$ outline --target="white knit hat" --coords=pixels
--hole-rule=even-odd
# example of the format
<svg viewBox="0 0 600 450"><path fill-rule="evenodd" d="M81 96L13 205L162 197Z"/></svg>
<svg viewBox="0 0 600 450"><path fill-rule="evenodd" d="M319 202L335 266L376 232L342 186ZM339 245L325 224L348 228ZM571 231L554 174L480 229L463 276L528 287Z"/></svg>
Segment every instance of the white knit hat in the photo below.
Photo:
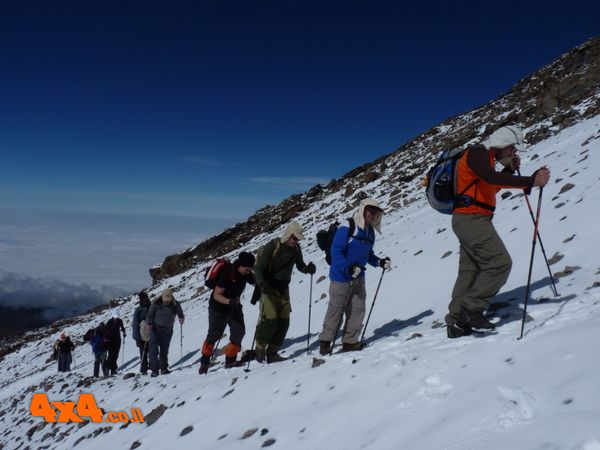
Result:
<svg viewBox="0 0 600 450"><path fill-rule="evenodd" d="M525 149L523 133L521 129L515 126L510 125L508 126L504 126L500 128L493 133L485 140L481 144L488 149L493 148L504 148L514 144L518 151L522 151Z"/></svg>
<svg viewBox="0 0 600 450"><path fill-rule="evenodd" d="M289 224L286 228L282 237L281 238L281 242L285 242L293 235L300 240L304 240L305 238L303 234L301 226L296 222L294 221Z"/></svg>

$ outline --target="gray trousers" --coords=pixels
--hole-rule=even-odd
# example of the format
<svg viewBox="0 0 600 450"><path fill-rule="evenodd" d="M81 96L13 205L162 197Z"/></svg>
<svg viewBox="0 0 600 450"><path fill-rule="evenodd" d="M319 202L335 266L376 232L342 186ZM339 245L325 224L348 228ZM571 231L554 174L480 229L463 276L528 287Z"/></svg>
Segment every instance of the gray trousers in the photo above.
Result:
<svg viewBox="0 0 600 450"><path fill-rule="evenodd" d="M325 341L332 342L337 331L341 316L345 313L346 319L342 341L343 343L352 344L356 344L359 340L366 308L365 304L366 298L365 281L364 276L351 282L341 282L331 281L329 292L329 303L323 325L323 329L319 337L320 341Z"/></svg>
<svg viewBox="0 0 600 450"><path fill-rule="evenodd" d="M150 369L154 372L168 369L168 356L169 348L173 332L173 328L166 328L154 326L150 334L149 349L149 361Z"/></svg>
<svg viewBox="0 0 600 450"><path fill-rule="evenodd" d="M460 243L460 254L458 274L452 294L452 299L449 305L449 313L445 319L446 323L454 323L460 320L460 313L462 308L476 312L484 312L488 307L492 299L506 282L511 271L512 261L500 237L493 226L491 217L478 214L452 214L452 228Z"/></svg>

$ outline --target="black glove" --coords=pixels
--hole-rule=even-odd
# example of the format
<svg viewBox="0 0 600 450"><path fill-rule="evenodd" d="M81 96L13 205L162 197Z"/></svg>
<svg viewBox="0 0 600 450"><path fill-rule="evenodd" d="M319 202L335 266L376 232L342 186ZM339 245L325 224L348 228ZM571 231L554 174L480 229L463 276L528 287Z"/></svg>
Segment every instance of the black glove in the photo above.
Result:
<svg viewBox="0 0 600 450"><path fill-rule="evenodd" d="M250 303L253 305L255 305L260 298L261 294L261 289L257 286L255 286L252 297Z"/></svg>
<svg viewBox="0 0 600 450"><path fill-rule="evenodd" d="M379 260L379 266L384 269L388 271L391 267L391 261L389 257L384 257Z"/></svg>
<svg viewBox="0 0 600 450"><path fill-rule="evenodd" d="M311 262L307 265L306 269L306 273L313 275L316 273L316 266L314 265L315 264Z"/></svg>

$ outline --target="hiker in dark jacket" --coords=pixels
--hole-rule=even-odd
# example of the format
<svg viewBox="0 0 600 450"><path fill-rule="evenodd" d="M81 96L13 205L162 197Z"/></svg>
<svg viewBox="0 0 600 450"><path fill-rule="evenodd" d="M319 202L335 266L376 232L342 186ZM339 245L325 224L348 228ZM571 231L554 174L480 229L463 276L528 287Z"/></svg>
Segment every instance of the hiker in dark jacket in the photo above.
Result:
<svg viewBox="0 0 600 450"><path fill-rule="evenodd" d="M93 372L94 377L98 377L100 367L102 367L103 374L105 377L109 375L109 370L107 362L107 351L108 341L105 337L105 323L100 323L89 340L95 358Z"/></svg>
<svg viewBox="0 0 600 450"><path fill-rule="evenodd" d="M105 337L108 341L108 351L107 364L110 371L110 375L115 375L117 372L117 364L121 343L121 334L126 338L126 334L123 322L120 318L117 309L112 309L112 318L108 320L105 325Z"/></svg>
<svg viewBox="0 0 600 450"><path fill-rule="evenodd" d="M462 193L455 201L452 216L452 228L460 243L460 254L458 276L455 283L449 308L449 312L445 319L449 339L471 334L472 329L489 330L496 326L483 315L491 301L507 280L512 266L512 260L492 222L496 201L496 193L503 188L514 188L527 190L533 187L543 186L548 183L550 172L545 166L536 171L532 176L517 176L513 174L520 169L520 160L517 150L523 146L523 133L517 126L505 126L498 129L480 145L470 146L459 160L456 167L457 192ZM496 161L505 167L500 173L495 170Z"/></svg>
<svg viewBox="0 0 600 450"><path fill-rule="evenodd" d="M150 347L149 360L152 378L159 375L159 368L161 374L169 374L168 352L173 332L173 324L177 315L182 326L185 319L180 303L175 300L171 289L168 288L163 291L161 296L152 303L146 317L147 328L150 333L149 349Z"/></svg>
<svg viewBox="0 0 600 450"><path fill-rule="evenodd" d="M301 273L314 274L317 270L313 263L305 264L299 244L299 241L304 239L300 225L292 221L288 226L281 238L277 238L264 245L259 251L255 267L256 282L261 292L260 320L256 333L256 360L261 363L266 359L268 363L283 361L287 358L282 357L277 353L285 338L288 329L291 310L289 287L294 264Z"/></svg>
<svg viewBox="0 0 600 450"><path fill-rule="evenodd" d="M202 355L199 373L204 375L208 371L210 361L214 351L214 344L220 340L228 324L230 331L230 342L224 347L223 352L226 356L225 361L225 368L230 368L242 365L242 361L237 361L237 355L241 350L241 345L245 332L243 309L240 299L247 283L254 285L255 281L252 271L255 261L254 255L247 252L241 252L236 260L231 264L227 264L220 269L215 287L211 295L209 303L209 327L207 336L202 346Z"/></svg>
<svg viewBox="0 0 600 450"><path fill-rule="evenodd" d="M346 319L342 341L343 346L342 351L349 351L360 350L362 344L359 340L366 308L365 272L367 263L372 266L387 269L391 268L391 261L388 257L380 258L374 254L375 231L380 232L380 227L383 211L376 200L370 199L364 199L352 219L354 231L350 237L350 223L340 225L335 233L331 248L331 254L329 302L323 325L323 329L319 337L320 341L320 351L322 355L329 354L343 314L345 313Z"/></svg>
<svg viewBox="0 0 600 450"><path fill-rule="evenodd" d="M145 291L140 291L138 295L139 299L139 306L134 310L132 324L132 336L139 350L140 356L140 372L144 375L146 375L149 366L148 359L149 350L147 341L143 339L140 328L143 324L145 328L145 321L150 305L150 301L148 295Z"/></svg>
<svg viewBox="0 0 600 450"><path fill-rule="evenodd" d="M72 352L75 347L68 336L67 337L64 331L60 333L60 337L54 345L57 356L58 362L58 372L69 372L72 361Z"/></svg>

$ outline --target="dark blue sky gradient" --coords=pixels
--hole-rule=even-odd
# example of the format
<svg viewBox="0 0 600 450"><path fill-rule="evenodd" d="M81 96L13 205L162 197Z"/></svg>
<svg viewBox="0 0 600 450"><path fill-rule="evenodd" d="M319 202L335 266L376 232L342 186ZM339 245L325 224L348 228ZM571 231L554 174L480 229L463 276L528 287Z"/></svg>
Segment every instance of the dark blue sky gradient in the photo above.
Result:
<svg viewBox="0 0 600 450"><path fill-rule="evenodd" d="M598 33L599 3L571 1L554 8L550 3L506 2L421 2L407 5L402 2L288 2L174 2L3 1L0 5L0 148L3 177L0 181L0 207L244 218L256 209L343 173L393 150L410 138L451 116L489 101L528 74Z"/></svg>

